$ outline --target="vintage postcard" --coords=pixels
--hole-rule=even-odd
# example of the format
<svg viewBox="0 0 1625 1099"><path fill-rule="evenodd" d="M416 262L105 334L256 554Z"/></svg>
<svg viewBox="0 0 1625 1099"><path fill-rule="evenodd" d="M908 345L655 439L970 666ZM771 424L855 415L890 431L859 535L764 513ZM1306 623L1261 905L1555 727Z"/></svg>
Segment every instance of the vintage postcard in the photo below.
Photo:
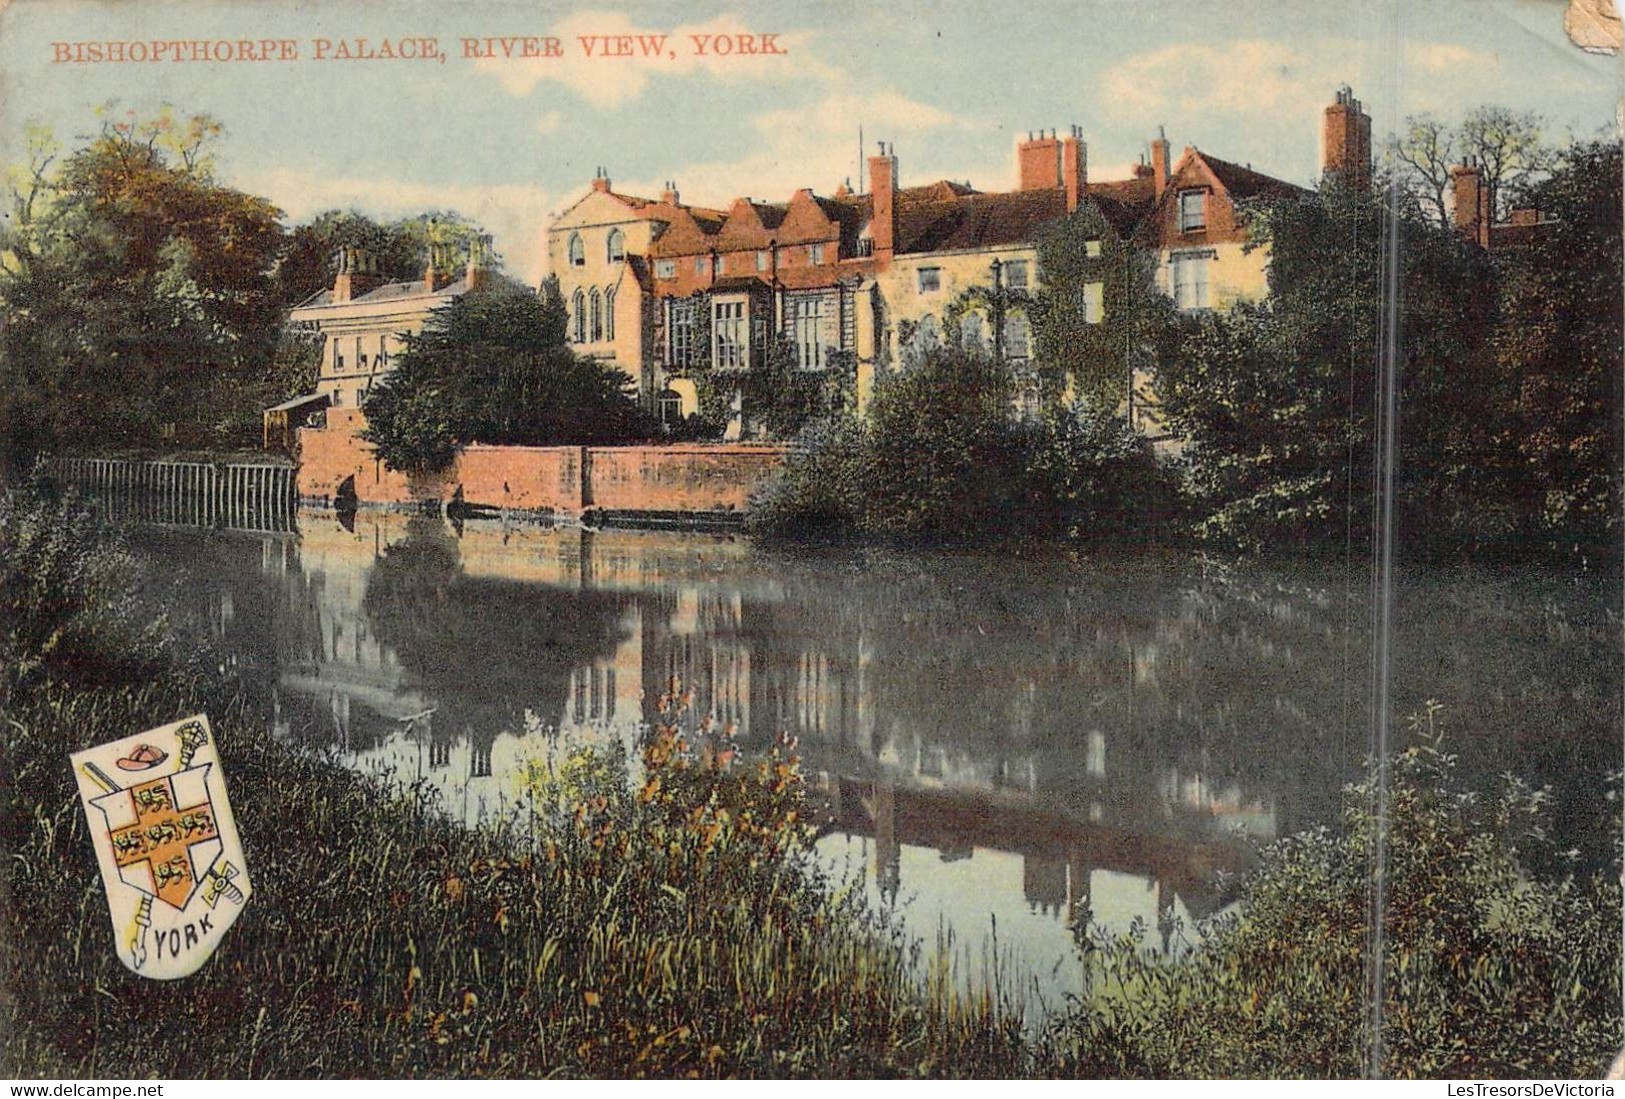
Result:
<svg viewBox="0 0 1625 1099"><path fill-rule="evenodd" d="M1622 514L1621 24L1611 0L1184 0L433 2L12 0L0 13L0 847L0 1074L20 1081L624 1077L1599 1079L1621 1050Z"/></svg>

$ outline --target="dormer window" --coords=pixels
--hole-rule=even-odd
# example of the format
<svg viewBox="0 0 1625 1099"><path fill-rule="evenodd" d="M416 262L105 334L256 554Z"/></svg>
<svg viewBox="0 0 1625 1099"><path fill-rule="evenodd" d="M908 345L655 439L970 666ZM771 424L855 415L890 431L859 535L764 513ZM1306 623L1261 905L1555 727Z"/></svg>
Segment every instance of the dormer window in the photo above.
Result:
<svg viewBox="0 0 1625 1099"><path fill-rule="evenodd" d="M585 250L584 243L579 233L572 233L568 245L568 259L570 266L580 267L585 265Z"/></svg>
<svg viewBox="0 0 1625 1099"><path fill-rule="evenodd" d="M676 260L667 259L665 260L658 260L656 263L656 277L664 279L674 278L676 275Z"/></svg>
<svg viewBox="0 0 1625 1099"><path fill-rule="evenodd" d="M608 236L607 245L607 258L610 263L622 262L625 258L625 245L623 233L618 229L613 229Z"/></svg>
<svg viewBox="0 0 1625 1099"><path fill-rule="evenodd" d="M824 263L824 245L820 243L808 245L808 253L810 262L815 265Z"/></svg>
<svg viewBox="0 0 1625 1099"><path fill-rule="evenodd" d="M770 266L769 257L769 253L765 251L758 251L756 254L756 270L760 273L764 273L768 271Z"/></svg>
<svg viewBox="0 0 1625 1099"><path fill-rule="evenodd" d="M1179 192L1179 223L1181 232L1199 231L1206 228L1205 204L1206 192L1199 190Z"/></svg>

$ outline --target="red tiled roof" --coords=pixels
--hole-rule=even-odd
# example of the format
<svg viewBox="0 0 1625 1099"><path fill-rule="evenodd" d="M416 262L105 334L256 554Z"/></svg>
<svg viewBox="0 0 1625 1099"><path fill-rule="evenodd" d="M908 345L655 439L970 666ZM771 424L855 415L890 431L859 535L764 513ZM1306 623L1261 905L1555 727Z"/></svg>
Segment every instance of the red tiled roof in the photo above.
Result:
<svg viewBox="0 0 1625 1099"><path fill-rule="evenodd" d="M1065 191L1058 188L993 194L971 193L950 199L900 204L897 214L896 252L900 254L973 249L1032 241L1039 227L1067 215Z"/></svg>
<svg viewBox="0 0 1625 1099"><path fill-rule="evenodd" d="M1199 150L1197 153L1234 199L1241 199L1265 195L1278 195L1300 192L1304 189L1293 184L1218 158Z"/></svg>

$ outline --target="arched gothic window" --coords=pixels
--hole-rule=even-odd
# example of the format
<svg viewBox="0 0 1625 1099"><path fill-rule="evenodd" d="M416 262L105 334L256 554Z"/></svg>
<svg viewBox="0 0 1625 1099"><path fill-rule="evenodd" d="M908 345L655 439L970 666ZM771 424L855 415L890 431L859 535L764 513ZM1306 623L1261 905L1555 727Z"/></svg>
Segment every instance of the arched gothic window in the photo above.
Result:
<svg viewBox="0 0 1625 1099"><path fill-rule="evenodd" d="M623 261L625 257L625 251L624 236L619 229L612 229L608 236L607 243L607 257L609 262L613 263Z"/></svg>
<svg viewBox="0 0 1625 1099"><path fill-rule="evenodd" d="M598 290L594 288L591 292L590 299L590 312L591 316L590 325L591 334L590 339L595 343L603 339L602 301Z"/></svg>
<svg viewBox="0 0 1625 1099"><path fill-rule="evenodd" d="M1031 326L1025 314L1019 311L1013 311L1005 318L1004 349L1006 358L1014 360L1025 360L1031 358Z"/></svg>
<svg viewBox="0 0 1625 1099"><path fill-rule="evenodd" d="M605 292L604 301L604 339L610 341L615 340L615 308L616 292L615 288L610 288Z"/></svg>
<svg viewBox="0 0 1625 1099"><path fill-rule="evenodd" d="M960 319L960 335L962 346L968 351L985 351L987 346L984 318L980 312L968 311Z"/></svg>
<svg viewBox="0 0 1625 1099"><path fill-rule="evenodd" d="M575 343L586 343L586 319L585 297L582 290L578 289L573 294L571 311L572 323L572 338Z"/></svg>
<svg viewBox="0 0 1625 1099"><path fill-rule="evenodd" d="M569 265L578 267L585 265L585 250L584 243L579 233L572 233L568 246L568 255Z"/></svg>

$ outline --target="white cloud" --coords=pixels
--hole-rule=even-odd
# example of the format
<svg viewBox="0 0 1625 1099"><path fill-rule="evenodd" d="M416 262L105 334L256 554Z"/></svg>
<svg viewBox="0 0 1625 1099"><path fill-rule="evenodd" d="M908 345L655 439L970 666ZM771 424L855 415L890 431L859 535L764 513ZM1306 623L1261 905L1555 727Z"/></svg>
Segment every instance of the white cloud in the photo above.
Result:
<svg viewBox="0 0 1625 1099"><path fill-rule="evenodd" d="M1486 56L1461 45L1452 43L1409 43L1405 49L1407 60L1411 66L1434 72L1446 71L1463 65L1483 62ZM1494 64L1494 58L1489 58L1490 63Z"/></svg>
<svg viewBox="0 0 1625 1099"><path fill-rule="evenodd" d="M291 220L297 222L329 209L351 209L382 220L434 209L452 210L483 225L493 236L494 245L509 273L530 283L538 282L546 268L546 228L557 200L542 189L520 184L446 186L375 178L337 177L280 167L236 182L248 192L263 194L285 210Z"/></svg>
<svg viewBox="0 0 1625 1099"><path fill-rule="evenodd" d="M817 60L808 49L808 35L789 32L778 37L777 46L784 54L720 55L709 49L701 56L691 36L755 34L755 29L737 15L724 15L707 21L667 28L637 26L624 12L586 11L570 14L547 32L560 40L562 56L554 58L482 58L474 63L475 71L491 75L513 96L526 96L546 80L562 84L598 107L614 108L641 95L654 75L683 76L703 74L723 82L831 80L840 78L840 71ZM580 40L581 36L630 36L637 55L629 57L587 56Z"/></svg>
<svg viewBox="0 0 1625 1099"><path fill-rule="evenodd" d="M1102 79L1106 100L1122 108L1168 112L1174 117L1195 113L1218 111L1236 113L1264 112L1325 94L1326 72L1310 67L1303 53L1280 42L1257 39L1214 46L1191 44L1172 45L1130 57L1107 70Z"/></svg>
<svg viewBox="0 0 1625 1099"><path fill-rule="evenodd" d="M802 186L827 195L848 178L855 187L858 162L857 138L860 121L869 137L897 139L948 129L971 129L976 125L944 111L893 92L872 95L834 93L807 107L769 110L758 113L747 121L758 137L744 144L753 151L739 158L693 162L673 169L668 175L679 183L685 202L724 208L735 198L745 193L758 200L783 201ZM625 189L634 193L657 193L661 188L653 183L633 181Z"/></svg>
<svg viewBox="0 0 1625 1099"><path fill-rule="evenodd" d="M872 95L832 94L810 107L795 107L771 110L755 115L751 121L756 129L768 137L787 132L798 132L803 136L848 138L855 134L860 123L878 138L894 133L918 133L945 127L967 128L968 124L947 112L893 92Z"/></svg>

